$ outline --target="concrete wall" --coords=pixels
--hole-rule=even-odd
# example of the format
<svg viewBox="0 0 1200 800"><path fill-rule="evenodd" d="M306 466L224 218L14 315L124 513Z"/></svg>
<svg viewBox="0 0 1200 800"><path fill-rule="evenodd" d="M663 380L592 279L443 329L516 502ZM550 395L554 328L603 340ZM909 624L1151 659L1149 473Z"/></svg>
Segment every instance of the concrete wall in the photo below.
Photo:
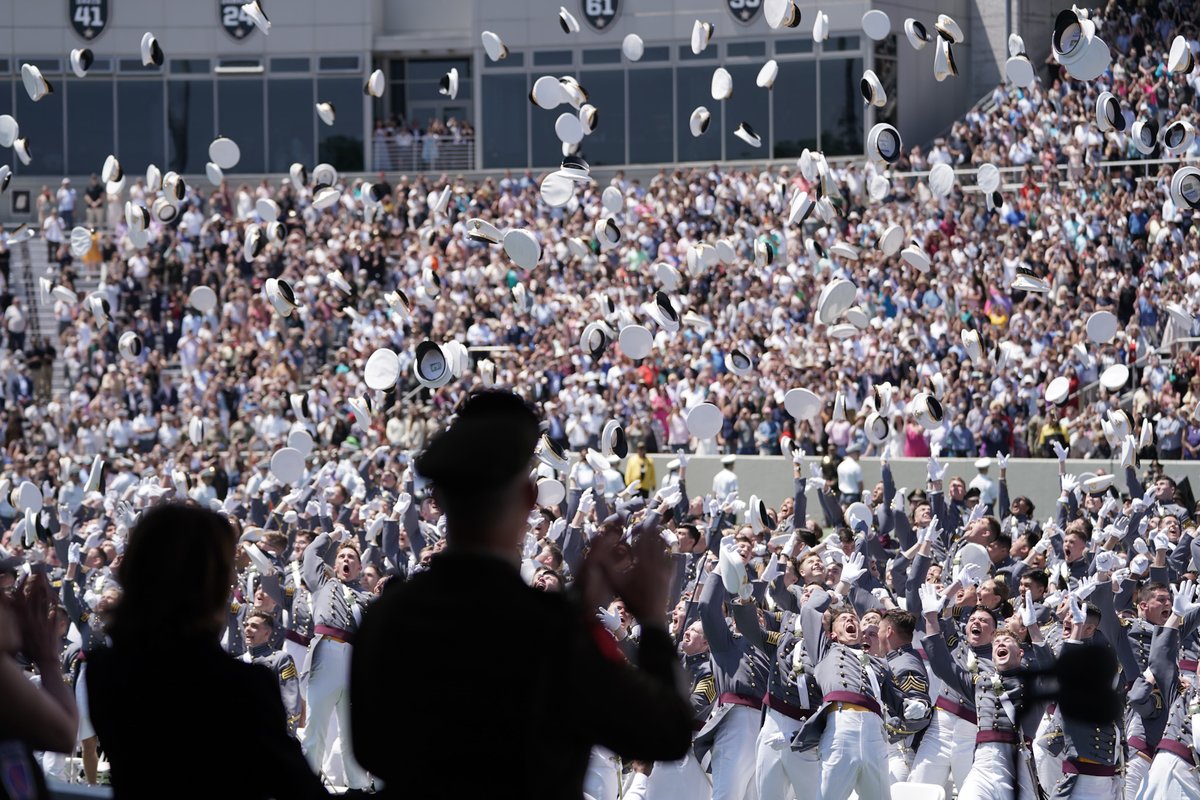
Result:
<svg viewBox="0 0 1200 800"><path fill-rule="evenodd" d="M780 457L739 456L734 470L739 476L739 497L745 501L752 494L757 494L773 507L792 494L792 468L790 462ZM1034 502L1039 519L1051 515L1058 495L1057 461L1050 459L1022 459L1011 461L1007 478L1010 496L1026 495ZM710 493L712 477L721 469L720 457L692 457L689 461L687 480L689 493L693 495ZM906 487L910 490L926 487L926 463L925 459L897 459L892 462L892 470L898 487ZM1124 476L1118 462L1070 460L1066 471L1071 474L1106 472L1118 474L1118 490L1125 492ZM1169 462L1165 472L1177 480L1189 477L1194 487L1200 487L1200 462ZM946 481L957 475L969 482L977 473L973 465L974 459L944 459L948 466ZM878 459L862 459L865 486L870 490L880 478ZM674 456L665 454L654 456L656 474L660 483L666 472L666 466ZM810 514L821 518L814 496L809 496ZM998 471L994 465L988 475L998 479Z"/></svg>

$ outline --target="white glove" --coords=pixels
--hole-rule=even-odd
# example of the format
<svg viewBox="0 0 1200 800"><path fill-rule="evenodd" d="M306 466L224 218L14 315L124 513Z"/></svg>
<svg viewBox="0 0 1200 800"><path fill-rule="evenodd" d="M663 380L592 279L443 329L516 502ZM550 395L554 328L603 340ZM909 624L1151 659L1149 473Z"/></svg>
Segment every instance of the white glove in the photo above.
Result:
<svg viewBox="0 0 1200 800"><path fill-rule="evenodd" d="M412 502L412 496L407 492L403 492L399 494L396 502L393 507L393 513L398 516L403 517L407 512Z"/></svg>
<svg viewBox="0 0 1200 800"><path fill-rule="evenodd" d="M1131 571L1127 568L1121 568L1114 571L1110 579L1112 590L1119 593L1124 582L1130 579Z"/></svg>
<svg viewBox="0 0 1200 800"><path fill-rule="evenodd" d="M1168 535L1164 533L1156 533L1153 538L1154 545L1156 551L1167 551L1171 550L1171 546Z"/></svg>
<svg viewBox="0 0 1200 800"><path fill-rule="evenodd" d="M341 541L345 538L346 532L345 528L337 527L329 534L331 542L337 543Z"/></svg>
<svg viewBox="0 0 1200 800"><path fill-rule="evenodd" d="M49 481L47 480L43 482L41 489L43 498L43 503L44 505L52 503L55 499L54 490Z"/></svg>
<svg viewBox="0 0 1200 800"><path fill-rule="evenodd" d="M380 532L384 524L385 519L381 516L376 516L368 523L365 529L366 540L372 545L376 543Z"/></svg>
<svg viewBox="0 0 1200 800"><path fill-rule="evenodd" d="M1150 565L1150 561L1147 555L1143 554L1139 554L1134 557L1130 563L1129 568L1132 574L1140 576L1147 573Z"/></svg>
<svg viewBox="0 0 1200 800"><path fill-rule="evenodd" d="M677 484L673 484L660 491L660 502L665 509L673 509L678 504L682 497L682 494L679 489Z"/></svg>
<svg viewBox="0 0 1200 800"><path fill-rule="evenodd" d="M1103 504L1099 513L1099 519L1102 521L1109 518L1114 515L1118 508L1118 502L1115 498L1109 497Z"/></svg>
<svg viewBox="0 0 1200 800"><path fill-rule="evenodd" d="M1134 539L1133 546L1133 550L1138 554L1144 554L1148 553L1148 546L1145 540L1139 537Z"/></svg>
<svg viewBox="0 0 1200 800"><path fill-rule="evenodd" d="M1142 498L1142 501L1145 507L1153 506L1157 499L1157 488L1154 486L1150 486L1145 492Z"/></svg>
<svg viewBox="0 0 1200 800"><path fill-rule="evenodd" d="M936 542L941 532L940 526L936 517L933 517L924 530L922 537L923 540L931 543Z"/></svg>
<svg viewBox="0 0 1200 800"><path fill-rule="evenodd" d="M889 466L890 462L890 457L887 446L886 448L885 446L879 456L879 462L881 469Z"/></svg>
<svg viewBox="0 0 1200 800"><path fill-rule="evenodd" d="M577 508L577 512L587 518L592 514L595 508L595 501L594 490L589 487L581 493Z"/></svg>
<svg viewBox="0 0 1200 800"><path fill-rule="evenodd" d="M1071 593L1082 600L1089 598L1098 584L1097 578L1093 575L1086 578L1080 581Z"/></svg>
<svg viewBox="0 0 1200 800"><path fill-rule="evenodd" d="M1064 496L1073 492L1078 488L1079 484L1078 478L1072 474L1065 474L1061 476L1061 491Z"/></svg>
<svg viewBox="0 0 1200 800"><path fill-rule="evenodd" d="M927 716L929 712L929 708L928 704L921 700L913 698L906 698L903 703L903 715L906 720L915 720L922 719Z"/></svg>
<svg viewBox="0 0 1200 800"><path fill-rule="evenodd" d="M919 596L921 601L921 610L923 615L930 614L940 614L946 602L946 598L939 593L936 586L932 584L926 583L921 585L918 589Z"/></svg>
<svg viewBox="0 0 1200 800"><path fill-rule="evenodd" d="M1185 616L1200 607L1200 602L1197 602L1197 586L1194 581L1184 580L1177 590L1172 590L1172 612L1181 617Z"/></svg>
<svg viewBox="0 0 1200 800"><path fill-rule="evenodd" d="M70 531L74 524L74 516L69 504L64 503L58 505L57 510L60 523L60 528L65 532Z"/></svg>
<svg viewBox="0 0 1200 800"><path fill-rule="evenodd" d="M620 493L621 496L631 496L639 490L640 485L640 481L633 481L626 486Z"/></svg>
<svg viewBox="0 0 1200 800"><path fill-rule="evenodd" d="M567 527L567 522L565 518L560 518L555 520L550 525L547 532L547 538L553 541L558 541Z"/></svg>
<svg viewBox="0 0 1200 800"><path fill-rule="evenodd" d="M1071 619L1074 624L1085 624L1087 617L1086 608L1083 602L1072 592L1068 597Z"/></svg>
<svg viewBox="0 0 1200 800"><path fill-rule="evenodd" d="M1119 567L1120 562L1119 557L1115 552L1109 550L1099 551L1094 560L1094 565L1097 572L1101 572L1110 573Z"/></svg>
<svg viewBox="0 0 1200 800"><path fill-rule="evenodd" d="M746 505L742 500L735 500L725 506L728 512L735 517L739 516L744 512Z"/></svg>
<svg viewBox="0 0 1200 800"><path fill-rule="evenodd" d="M1008 466L1010 455L1005 453L997 453L996 458L999 470L1006 471Z"/></svg>
<svg viewBox="0 0 1200 800"><path fill-rule="evenodd" d="M68 564L77 565L81 563L82 550L81 543L75 542L68 547Z"/></svg>
<svg viewBox="0 0 1200 800"><path fill-rule="evenodd" d="M527 532L524 537L522 554L524 559L532 559L538 553L539 545L537 540L533 533Z"/></svg>
<svg viewBox="0 0 1200 800"><path fill-rule="evenodd" d="M865 568L862 554L856 553L846 559L842 569L841 579L853 586L860 579L867 573L867 569Z"/></svg>
<svg viewBox="0 0 1200 800"><path fill-rule="evenodd" d="M1052 441L1051 444L1054 452L1060 464L1066 461L1068 454L1068 450L1063 445L1056 441Z"/></svg>
<svg viewBox="0 0 1200 800"><path fill-rule="evenodd" d="M928 460L927 467L927 474L930 482L937 482L941 481L946 471L946 466L939 463L935 457L931 455Z"/></svg>
<svg viewBox="0 0 1200 800"><path fill-rule="evenodd" d="M968 519L968 524L974 522L983 518L985 514L986 508L982 502L977 502L975 506L972 509Z"/></svg>
<svg viewBox="0 0 1200 800"><path fill-rule="evenodd" d="M982 578L982 571L979 564L969 563L960 568L955 577L965 588L969 588L973 586L978 586Z"/></svg>
<svg viewBox="0 0 1200 800"><path fill-rule="evenodd" d="M723 546L720 549L718 568L721 579L727 592L731 595L743 598L750 596L751 590L745 564L734 549Z"/></svg>
<svg viewBox="0 0 1200 800"><path fill-rule="evenodd" d="M619 615L613 613L602 607L598 607L597 616L606 629L611 632L615 632L621 628L621 621Z"/></svg>
<svg viewBox="0 0 1200 800"><path fill-rule="evenodd" d="M686 469L688 464L689 459L689 455L686 453L680 453L677 457L680 463L680 469L681 471Z"/></svg>
<svg viewBox="0 0 1200 800"><path fill-rule="evenodd" d="M815 463L810 463L809 466L810 478L815 481L822 482L825 480L824 475L819 464Z"/></svg>
<svg viewBox="0 0 1200 800"><path fill-rule="evenodd" d="M905 496L904 492L898 490L892 501L891 508L894 513L903 514L905 510Z"/></svg>
<svg viewBox="0 0 1200 800"><path fill-rule="evenodd" d="M1032 627L1036 624L1036 610L1031 591L1027 590L1024 595L1024 602L1021 609L1021 616L1022 622L1027 628Z"/></svg>
<svg viewBox="0 0 1200 800"><path fill-rule="evenodd" d="M319 515L320 509L318 502L314 500L310 500L306 505L304 511L305 515L311 518L315 518Z"/></svg>
<svg viewBox="0 0 1200 800"><path fill-rule="evenodd" d="M1131 435L1127 435L1122 442L1119 459L1122 467L1127 468L1134 466L1134 460L1137 448L1135 438Z"/></svg>

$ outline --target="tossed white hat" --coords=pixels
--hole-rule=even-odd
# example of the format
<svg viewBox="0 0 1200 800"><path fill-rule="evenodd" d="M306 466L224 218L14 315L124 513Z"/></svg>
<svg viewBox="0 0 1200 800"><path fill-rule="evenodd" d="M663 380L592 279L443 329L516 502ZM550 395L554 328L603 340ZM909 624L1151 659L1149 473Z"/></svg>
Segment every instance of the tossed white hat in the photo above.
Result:
<svg viewBox="0 0 1200 800"><path fill-rule="evenodd" d="M1195 140L1196 134L1194 126L1189 121L1177 119L1166 126L1162 131L1161 138L1164 148L1172 155L1180 155L1189 149Z"/></svg>
<svg viewBox="0 0 1200 800"><path fill-rule="evenodd" d="M802 15L794 0L764 0L763 5L764 17L769 27L775 29L796 27L800 24Z"/></svg>
<svg viewBox="0 0 1200 800"><path fill-rule="evenodd" d="M594 231L597 239L600 243L602 250L610 249L620 243L621 239L621 229L613 217L609 216L599 218L596 222Z"/></svg>
<svg viewBox="0 0 1200 800"><path fill-rule="evenodd" d="M579 144L584 136L583 126L578 115L568 112L560 115L555 122L555 132L560 141L566 144L573 145Z"/></svg>
<svg viewBox="0 0 1200 800"><path fill-rule="evenodd" d="M873 521L873 514L870 509L865 503L859 502L854 502L849 505L844 512L843 518L846 524L852 531L857 529L859 526L864 525L869 529Z"/></svg>
<svg viewBox="0 0 1200 800"><path fill-rule="evenodd" d="M819 414L821 409L821 400L817 395L808 389L800 388L795 388L790 390L785 394L784 401L785 410L796 420L807 420L816 418Z"/></svg>
<svg viewBox="0 0 1200 800"><path fill-rule="evenodd" d="M621 329L618 339L619 347L624 355L633 360L640 360L649 356L653 346L653 335L647 327L640 325L629 325Z"/></svg>
<svg viewBox="0 0 1200 800"><path fill-rule="evenodd" d="M893 126L887 123L877 123L869 132L866 144L866 153L869 160L890 164L897 162L902 154L902 140L898 130Z"/></svg>
<svg viewBox="0 0 1200 800"><path fill-rule="evenodd" d="M21 66L22 78L25 90L32 101L37 102L54 92L53 86L46 80L38 67L26 63Z"/></svg>
<svg viewBox="0 0 1200 800"><path fill-rule="evenodd" d="M1098 128L1102 133L1112 130L1123 131L1126 126L1126 121L1119 101L1113 93L1105 91L1098 96L1096 106L1096 119Z"/></svg>
<svg viewBox="0 0 1200 800"><path fill-rule="evenodd" d="M207 434L207 425L205 421L202 417L194 416L189 419L187 430L189 441L194 445L198 446L202 444Z"/></svg>
<svg viewBox="0 0 1200 800"><path fill-rule="evenodd" d="M1011 289L1033 293L1048 293L1050 289L1049 283L1045 280L1036 275L1033 271L1022 267L1017 267L1016 276L1010 285Z"/></svg>
<svg viewBox="0 0 1200 800"><path fill-rule="evenodd" d="M218 299L214 290L207 286L196 286L190 291L188 299L188 305L204 314L211 312L217 305Z"/></svg>
<svg viewBox="0 0 1200 800"><path fill-rule="evenodd" d="M710 403L701 403L692 407L688 412L686 418L686 424L690 433L698 439L710 439L715 437L720 431L723 425L724 419L718 407Z"/></svg>
<svg viewBox="0 0 1200 800"><path fill-rule="evenodd" d="M601 437L601 451L604 456L616 455L620 458L626 458L629 450L627 438L623 428L617 420L609 420L605 425Z"/></svg>
<svg viewBox="0 0 1200 800"><path fill-rule="evenodd" d="M1005 61L1005 75L1007 80L1016 87L1026 88L1032 86L1036 80L1036 71L1032 63L1026 55L1022 54L1012 56Z"/></svg>
<svg viewBox="0 0 1200 800"><path fill-rule="evenodd" d="M940 402L933 394L926 392L921 392L914 397L910 405L910 409L913 419L926 430L934 430L940 427L944 419L944 410Z"/></svg>
<svg viewBox="0 0 1200 800"><path fill-rule="evenodd" d="M632 62L636 62L640 60L644 53L644 43L641 37L635 33L630 33L623 38L622 45L622 52L625 58Z"/></svg>
<svg viewBox="0 0 1200 800"><path fill-rule="evenodd" d="M872 9L863 14L861 21L862 30L869 38L875 41L880 41L886 38L891 32L891 21L886 12L878 9Z"/></svg>
<svg viewBox="0 0 1200 800"><path fill-rule="evenodd" d="M540 461L558 472L566 472L570 467L570 463L565 452L547 434L543 434L535 449L535 457Z"/></svg>
<svg viewBox="0 0 1200 800"><path fill-rule="evenodd" d="M73 49L70 53L70 63L73 73L79 78L84 78L87 74L94 62L94 53L88 48L81 48L79 49Z"/></svg>
<svg viewBox="0 0 1200 800"><path fill-rule="evenodd" d="M680 329L681 323L680 318L668 295L662 291L657 291L652 299L641 306L643 313L670 334L676 332Z"/></svg>
<svg viewBox="0 0 1200 800"><path fill-rule="evenodd" d="M300 483L305 471L305 455L299 450L292 447L284 447L276 451L271 457L270 466L271 473L280 483L290 486L294 486Z"/></svg>
<svg viewBox="0 0 1200 800"><path fill-rule="evenodd" d="M429 389L435 389L446 385L453 377L452 366L445 350L438 344L429 340L424 340L417 346L413 365L413 374L422 386Z"/></svg>
<svg viewBox="0 0 1200 800"><path fill-rule="evenodd" d="M43 506L43 495L40 489L31 481L25 480L13 490L10 500L15 509L23 513L28 510L37 513L41 511Z"/></svg>
<svg viewBox="0 0 1200 800"><path fill-rule="evenodd" d="M13 143L13 148L22 164L27 166L31 164L32 160L32 151L27 137L19 137Z"/></svg>
<svg viewBox="0 0 1200 800"><path fill-rule="evenodd" d="M565 488L561 482L552 478L541 478L537 480L537 504L542 507L551 507L559 505L566 496L566 492Z"/></svg>
<svg viewBox="0 0 1200 800"><path fill-rule="evenodd" d="M564 33L571 34L580 32L580 25L577 19L564 7L560 7L558 15L559 24Z"/></svg>
<svg viewBox="0 0 1200 800"><path fill-rule="evenodd" d="M246 14L260 31L268 36L271 28L271 23L267 16L262 9L258 0L251 0L251 2L243 3L240 7L242 12Z"/></svg>
<svg viewBox="0 0 1200 800"><path fill-rule="evenodd" d="M305 429L297 428L289 432L287 439L287 446L300 452L305 459L312 453L315 445L311 435Z"/></svg>
<svg viewBox="0 0 1200 800"><path fill-rule="evenodd" d="M899 224L891 224L880 237L878 245L880 250L889 257L897 254L902 246L904 238L904 230Z"/></svg>
<svg viewBox="0 0 1200 800"><path fill-rule="evenodd" d="M931 39L926 28L922 23L913 18L907 18L904 24L904 28L906 36L911 46L918 51L924 48Z"/></svg>
<svg viewBox="0 0 1200 800"><path fill-rule="evenodd" d="M295 295L290 283L283 279L268 278L264 283L264 292L266 297L276 311L282 316L289 316L298 305Z"/></svg>
<svg viewBox="0 0 1200 800"><path fill-rule="evenodd" d="M689 120L689 129L693 137L698 137L704 134L707 130L711 120L711 115L707 108L703 106L699 106L692 111Z"/></svg>
<svg viewBox="0 0 1200 800"><path fill-rule="evenodd" d="M778 64L776 60L772 59L766 62L760 70L756 78L756 85L760 88L772 89L775 81L778 75Z"/></svg>
<svg viewBox="0 0 1200 800"><path fill-rule="evenodd" d="M1153 119L1140 119L1134 122L1131 132L1131 138L1136 149L1144 155L1151 155L1156 148L1160 129L1157 121Z"/></svg>
<svg viewBox="0 0 1200 800"><path fill-rule="evenodd" d="M982 193L991 193L997 191L1001 185L1001 174L998 168L992 163L984 163L979 167L976 178L977 184Z"/></svg>
<svg viewBox="0 0 1200 800"><path fill-rule="evenodd" d="M218 137L211 142L208 151L210 160L223 170L234 168L240 160L240 149L235 141L227 137Z"/></svg>
<svg viewBox="0 0 1200 800"><path fill-rule="evenodd" d="M374 351L368 359L364 367L364 381L369 389L380 391L387 391L393 389L396 385L400 375L401 367L399 356L393 350L386 348L381 348Z"/></svg>
<svg viewBox="0 0 1200 800"><path fill-rule="evenodd" d="M1050 381L1046 387L1044 395L1047 402L1057 405L1064 403L1068 399L1070 388L1069 380L1065 377L1059 376Z"/></svg>
<svg viewBox="0 0 1200 800"><path fill-rule="evenodd" d="M749 374L753 370L754 362L752 358L741 347L736 347L727 353L724 358L725 365L730 372L738 376L744 376Z"/></svg>
<svg viewBox="0 0 1200 800"><path fill-rule="evenodd" d="M1097 36L1095 23L1077 8L1061 10L1056 18L1052 39L1052 54L1074 79L1085 81L1094 80L1106 70L1111 62L1111 55L1108 45Z"/></svg>
<svg viewBox="0 0 1200 800"><path fill-rule="evenodd" d="M882 108L887 104L887 95L881 82L873 70L868 69L864 72L860 81L860 93L866 104Z"/></svg>
<svg viewBox="0 0 1200 800"><path fill-rule="evenodd" d="M1092 313L1087 320L1086 327L1088 337L1093 343L1104 344L1112 340L1119 330L1119 320L1114 314L1106 310L1099 310Z"/></svg>
<svg viewBox="0 0 1200 800"><path fill-rule="evenodd" d="M711 81L711 95L714 100L721 101L728 99L732 94L732 78L730 73L723 67L717 67L713 73Z"/></svg>
<svg viewBox="0 0 1200 800"><path fill-rule="evenodd" d="M964 40L964 35L962 29L954 19L945 14L939 14L934 26L938 33L945 39L955 44L961 44Z"/></svg>
<svg viewBox="0 0 1200 800"><path fill-rule="evenodd" d="M1190 331L1194 324L1194 316L1182 306L1175 303L1169 303L1163 307L1167 311L1170 322L1174 324L1184 331Z"/></svg>
<svg viewBox="0 0 1200 800"><path fill-rule="evenodd" d="M854 303L857 292L857 287L847 279L837 278L824 285L818 299L817 310L818 320L824 324L832 326Z"/></svg>
<svg viewBox="0 0 1200 800"><path fill-rule="evenodd" d="M761 147L762 142L760 137L747 122L742 121L735 130L734 135L751 146L756 148Z"/></svg>
<svg viewBox="0 0 1200 800"><path fill-rule="evenodd" d="M934 74L936 81L941 82L950 77L957 77L959 73L953 53L951 41L945 38L939 37L935 43Z"/></svg>
<svg viewBox="0 0 1200 800"><path fill-rule="evenodd" d="M12 147L19 136L19 125L16 119L9 114L0 115L0 146L5 147Z"/></svg>
<svg viewBox="0 0 1200 800"><path fill-rule="evenodd" d="M931 192L937 197L944 197L948 195L953 191L955 183L955 177L953 169L947 164L943 163L938 163L930 170L928 182Z"/></svg>
<svg viewBox="0 0 1200 800"><path fill-rule="evenodd" d="M871 412L864 421L864 432L870 442L877 445L884 444L888 439L890 435L890 423L886 417L877 412Z"/></svg>
<svg viewBox="0 0 1200 800"><path fill-rule="evenodd" d="M382 96L384 92L386 83L385 75L381 69L375 69L368 78L364 85L364 94L377 98Z"/></svg>
<svg viewBox="0 0 1200 800"><path fill-rule="evenodd" d="M452 67L449 71L442 76L439 81L439 93L453 100L457 98L459 86L459 74L457 68Z"/></svg>
<svg viewBox="0 0 1200 800"><path fill-rule="evenodd" d="M813 35L814 42L821 43L828 39L829 33L829 18L827 14L818 10L814 18Z"/></svg>
<svg viewBox="0 0 1200 800"><path fill-rule="evenodd" d="M142 62L144 66L161 66L164 61L164 54L160 45L156 37L151 32L146 32L141 39L140 49Z"/></svg>
<svg viewBox="0 0 1200 800"><path fill-rule="evenodd" d="M142 352L143 344L141 337L135 331L126 331L120 337L118 341L118 352L126 361L136 361Z"/></svg>
<svg viewBox="0 0 1200 800"><path fill-rule="evenodd" d="M713 34L714 28L711 23L695 20L692 31L690 44L693 55L700 55L708 45L711 40Z"/></svg>
<svg viewBox="0 0 1200 800"><path fill-rule="evenodd" d="M123 172L119 160L113 155L108 155L101 169L101 180L106 183L119 181L123 176Z"/></svg>
<svg viewBox="0 0 1200 800"><path fill-rule="evenodd" d="M614 333L604 322L593 322L585 327L581 335L580 347L591 356L596 361L616 338Z"/></svg>
<svg viewBox="0 0 1200 800"><path fill-rule="evenodd" d="M1183 35L1177 35L1173 41L1169 52L1168 63L1168 71L1174 74L1188 74L1194 69L1195 59L1187 40Z"/></svg>
<svg viewBox="0 0 1200 800"><path fill-rule="evenodd" d="M967 356L970 360L977 363L981 363L983 359L983 353L981 340L978 331L971 329L964 329L961 333L961 340Z"/></svg>
<svg viewBox="0 0 1200 800"><path fill-rule="evenodd" d="M489 59L494 62L502 60L508 56L508 49L504 44L500 36L491 31L483 31L481 35L482 44Z"/></svg>
<svg viewBox="0 0 1200 800"><path fill-rule="evenodd" d="M505 252L514 264L527 271L535 268L541 256L542 250L541 245L530 230L518 228L511 228L504 234L503 245Z"/></svg>
<svg viewBox="0 0 1200 800"><path fill-rule="evenodd" d="M1110 391L1118 391L1124 387L1128 381L1130 372L1127 366L1123 364L1113 364L1104 370L1101 374L1099 379L1102 386Z"/></svg>

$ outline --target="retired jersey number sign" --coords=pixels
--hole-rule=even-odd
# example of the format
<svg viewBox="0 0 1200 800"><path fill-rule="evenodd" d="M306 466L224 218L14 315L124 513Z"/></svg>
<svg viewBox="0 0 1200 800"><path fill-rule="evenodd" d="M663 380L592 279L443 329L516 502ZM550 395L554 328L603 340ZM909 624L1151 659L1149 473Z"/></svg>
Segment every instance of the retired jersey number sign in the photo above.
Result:
<svg viewBox="0 0 1200 800"><path fill-rule="evenodd" d="M581 0L582 17L593 28L597 30L606 30L618 17L623 0Z"/></svg>
<svg viewBox="0 0 1200 800"><path fill-rule="evenodd" d="M240 8L246 0L219 0L219 9L221 26L230 36L239 41L247 37L255 28L254 21ZM259 4L265 6L264 2Z"/></svg>
<svg viewBox="0 0 1200 800"><path fill-rule="evenodd" d="M734 19L743 24L750 24L757 16L760 12L763 0L726 0L727 6Z"/></svg>
<svg viewBox="0 0 1200 800"><path fill-rule="evenodd" d="M93 40L105 29L109 19L109 0L68 0L68 13L73 29L85 40Z"/></svg>

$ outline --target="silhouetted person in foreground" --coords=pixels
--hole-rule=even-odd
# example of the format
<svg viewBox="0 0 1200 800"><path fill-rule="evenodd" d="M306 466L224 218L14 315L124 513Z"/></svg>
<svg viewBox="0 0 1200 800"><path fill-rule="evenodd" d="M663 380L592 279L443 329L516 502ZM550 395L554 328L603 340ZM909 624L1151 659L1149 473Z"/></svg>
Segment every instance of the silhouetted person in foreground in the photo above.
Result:
<svg viewBox="0 0 1200 800"><path fill-rule="evenodd" d="M130 535L119 574L124 590L110 627L112 646L89 655L87 678L91 717L101 745L109 757L115 798L209 797L266 798L321 798L329 796L307 764L298 742L288 734L286 715L275 676L264 667L233 659L219 647L219 635L225 623L234 571L235 531L221 515L195 506L168 504L144 512Z"/></svg>
<svg viewBox="0 0 1200 800"><path fill-rule="evenodd" d="M676 660L664 620L670 569L658 531L635 540L632 567L619 568L616 535L596 538L572 594L548 593L530 589L519 576L520 550L538 491L529 474L539 433L537 415L519 398L507 392L487 391L470 396L450 428L436 436L415 466L431 482L446 519L446 549L433 558L430 568L404 584L393 584L365 614L352 660L351 715L355 755L370 772L384 779L384 796L432 798L511 797L580 799L591 747L598 744L634 760L672 760L682 757L690 744L692 713L675 680ZM643 626L636 667L623 660L612 636L595 620L594 609L616 594Z"/></svg>

